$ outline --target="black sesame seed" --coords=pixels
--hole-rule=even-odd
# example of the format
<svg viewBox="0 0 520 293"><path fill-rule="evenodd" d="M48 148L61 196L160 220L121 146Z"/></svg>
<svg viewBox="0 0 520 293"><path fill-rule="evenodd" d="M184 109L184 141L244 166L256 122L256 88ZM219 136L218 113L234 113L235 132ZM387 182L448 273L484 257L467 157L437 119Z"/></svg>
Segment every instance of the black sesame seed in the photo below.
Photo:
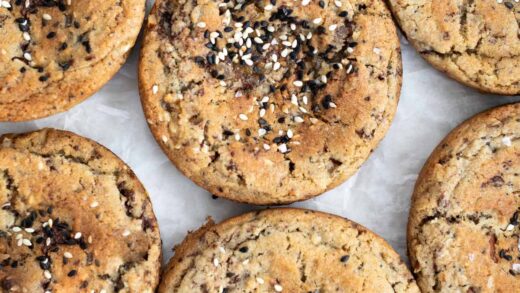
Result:
<svg viewBox="0 0 520 293"><path fill-rule="evenodd" d="M350 258L349 255L345 255L341 257L340 260L342 263L346 263L349 259Z"/></svg>
<svg viewBox="0 0 520 293"><path fill-rule="evenodd" d="M77 271L75 270L71 270L67 275L68 277L72 277L76 275L77 273Z"/></svg>
<svg viewBox="0 0 520 293"><path fill-rule="evenodd" d="M203 66L205 63L205 61L203 57L201 56L196 56L194 59L195 63L196 63L201 66Z"/></svg>
<svg viewBox="0 0 520 293"><path fill-rule="evenodd" d="M25 67L21 67L20 70L21 73L25 73L26 72L26 68Z"/></svg>
<svg viewBox="0 0 520 293"><path fill-rule="evenodd" d="M344 17L348 16L348 12L347 11L343 11L339 13L338 16L343 17Z"/></svg>
<svg viewBox="0 0 520 293"><path fill-rule="evenodd" d="M46 39L51 39L55 37L56 35L56 33L54 32L49 32L46 37L48 38Z"/></svg>
<svg viewBox="0 0 520 293"><path fill-rule="evenodd" d="M319 1L319 6L322 8L326 7L325 6L325 2L322 0Z"/></svg>
<svg viewBox="0 0 520 293"><path fill-rule="evenodd" d="M246 246L241 247L239 250L241 253L247 253L248 251L248 247Z"/></svg>
<svg viewBox="0 0 520 293"><path fill-rule="evenodd" d="M39 79L39 81L44 82L48 80L48 77L44 75L45 76L40 76Z"/></svg>
<svg viewBox="0 0 520 293"><path fill-rule="evenodd" d="M225 27L224 30L225 32L229 32L233 31L233 28L228 26L229 27Z"/></svg>
<svg viewBox="0 0 520 293"><path fill-rule="evenodd" d="M245 131L245 132L247 136L251 136L251 134L252 134L250 129L248 127Z"/></svg>
<svg viewBox="0 0 520 293"><path fill-rule="evenodd" d="M61 44L59 48L59 51L63 51L63 50L67 49L68 45L68 44L64 42L64 43Z"/></svg>

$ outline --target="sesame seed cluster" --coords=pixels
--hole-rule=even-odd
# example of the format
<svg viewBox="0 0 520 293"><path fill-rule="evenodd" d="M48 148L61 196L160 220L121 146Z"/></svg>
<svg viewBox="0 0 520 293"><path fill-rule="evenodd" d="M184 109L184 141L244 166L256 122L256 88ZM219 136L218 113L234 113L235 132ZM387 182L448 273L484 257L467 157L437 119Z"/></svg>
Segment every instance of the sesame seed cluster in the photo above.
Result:
<svg viewBox="0 0 520 293"><path fill-rule="evenodd" d="M399 46L391 18L384 4L377 1L279 1L230 1L183 1L176 3L161 0L154 8L141 54L140 87L146 115L156 138L177 167L196 182L218 195L249 202L284 202L298 200L320 193L352 173L362 162L383 136L397 106L401 74ZM334 136L320 141L315 138L326 133ZM246 199L239 198L244 191L236 185L246 186ZM270 174L264 177L256 172L260 169ZM360 150L356 155L352 154L354 148ZM301 186L295 187L298 180Z"/></svg>
<svg viewBox="0 0 520 293"><path fill-rule="evenodd" d="M0 292L82 292L97 293L120 292L152 292L158 284L161 249L158 227L145 191L128 168L107 150L92 142L67 132L46 129L18 136L5 136L0 139L0 200L3 204L0 209Z"/></svg>

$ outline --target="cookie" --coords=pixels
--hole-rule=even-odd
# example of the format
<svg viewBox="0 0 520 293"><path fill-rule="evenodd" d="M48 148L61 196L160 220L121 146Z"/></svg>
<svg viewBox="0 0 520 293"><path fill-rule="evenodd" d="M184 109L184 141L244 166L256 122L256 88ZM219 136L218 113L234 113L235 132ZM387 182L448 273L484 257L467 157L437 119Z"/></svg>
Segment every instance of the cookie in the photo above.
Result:
<svg viewBox="0 0 520 293"><path fill-rule="evenodd" d="M451 132L431 155L419 176L414 192L408 227L408 244L411 263L419 285L423 292L520 292L520 261L519 224L518 219L520 208L519 192L520 188L519 170L520 166L520 104L511 104L487 111L468 120Z"/></svg>
<svg viewBox="0 0 520 293"><path fill-rule="evenodd" d="M98 0L0 0L0 76L0 121L19 121L35 119L65 111L89 97L102 87L122 66L135 42L144 18L145 0L102 1Z"/></svg>
<svg viewBox="0 0 520 293"><path fill-rule="evenodd" d="M107 149L92 141L69 132L50 129L44 129L36 132L17 135L4 135L0 139L0 287L2 292L154 292L159 282L161 251L161 242L157 223L146 191L129 167Z"/></svg>
<svg viewBox="0 0 520 293"><path fill-rule="evenodd" d="M159 293L174 292L377 292L420 292L411 274L396 252L381 238L357 224L339 217L314 211L297 209L274 209L249 213L233 218L216 225L211 221L195 232L189 234L182 244L175 248L175 254L164 273L159 289Z"/></svg>
<svg viewBox="0 0 520 293"><path fill-rule="evenodd" d="M410 42L425 59L438 69L458 81L481 91L507 95L515 95L520 93L520 42L518 30L518 22L520 22L519 3L513 0L483 0L461 1L451 0L429 1L401 0L389 0L389 4L401 28Z"/></svg>
<svg viewBox="0 0 520 293"><path fill-rule="evenodd" d="M149 18L140 59L139 74L140 92L145 113L154 136L170 159L182 173L215 195L253 204L282 204L307 199L335 187L356 172L385 134L395 113L401 86L401 60L399 43L390 13L382 0L293 1L289 0L268 1L218 0L177 1L161 0L156 2Z"/></svg>

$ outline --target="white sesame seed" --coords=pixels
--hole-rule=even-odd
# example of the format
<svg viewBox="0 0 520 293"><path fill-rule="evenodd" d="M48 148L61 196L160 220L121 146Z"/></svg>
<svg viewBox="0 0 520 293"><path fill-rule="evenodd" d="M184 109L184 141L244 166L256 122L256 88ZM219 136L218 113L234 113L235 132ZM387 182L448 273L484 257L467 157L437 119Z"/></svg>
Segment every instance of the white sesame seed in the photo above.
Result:
<svg viewBox="0 0 520 293"><path fill-rule="evenodd" d="M242 92L241 91L237 91L235 94L235 98L243 97L242 96Z"/></svg>
<svg viewBox="0 0 520 293"><path fill-rule="evenodd" d="M20 227L16 226L14 227L12 227L12 231L16 233L23 231L22 230Z"/></svg>
<svg viewBox="0 0 520 293"><path fill-rule="evenodd" d="M239 119L244 120L242 121L247 121L248 120L248 116L245 114L239 114Z"/></svg>
<svg viewBox="0 0 520 293"><path fill-rule="evenodd" d="M31 246L32 244L30 240L28 239L23 239L22 241L23 245L27 246Z"/></svg>
<svg viewBox="0 0 520 293"><path fill-rule="evenodd" d="M354 49L352 47L348 47L347 50L348 53L353 53Z"/></svg>
<svg viewBox="0 0 520 293"><path fill-rule="evenodd" d="M293 137L293 133L291 129L288 129L287 132L287 137L292 138Z"/></svg>
<svg viewBox="0 0 520 293"><path fill-rule="evenodd" d="M311 117L310 120L312 124L316 124L318 121L318 119L313 117Z"/></svg>
<svg viewBox="0 0 520 293"><path fill-rule="evenodd" d="M22 239L23 239L23 234L17 234L16 237L17 240Z"/></svg>
<svg viewBox="0 0 520 293"><path fill-rule="evenodd" d="M273 32L275 31L275 28L272 26L268 26L267 30L272 33Z"/></svg>
<svg viewBox="0 0 520 293"><path fill-rule="evenodd" d="M342 2L338 0L335 0L334 2L337 7L342 7Z"/></svg>
<svg viewBox="0 0 520 293"><path fill-rule="evenodd" d="M313 21L314 24L320 24L322 22L322 18L315 18Z"/></svg>
<svg viewBox="0 0 520 293"><path fill-rule="evenodd" d="M80 239L82 235L82 233L81 232L78 232L74 235L74 239Z"/></svg>
<svg viewBox="0 0 520 293"><path fill-rule="evenodd" d="M302 6L306 6L312 1L310 0L302 0L301 4Z"/></svg>
<svg viewBox="0 0 520 293"><path fill-rule="evenodd" d="M47 270L45 270L44 273L44 277L47 279L51 279L52 277L51 273Z"/></svg>
<svg viewBox="0 0 520 293"><path fill-rule="evenodd" d="M295 105L298 105L298 103L296 95L293 94L291 97L291 103Z"/></svg>
<svg viewBox="0 0 520 293"><path fill-rule="evenodd" d="M256 38L255 36L254 41L259 44L263 44L263 40L261 38L257 37Z"/></svg>
<svg viewBox="0 0 520 293"><path fill-rule="evenodd" d="M155 94L157 93L159 88L158 89L158 85L153 85L152 88L152 93Z"/></svg>
<svg viewBox="0 0 520 293"><path fill-rule="evenodd" d="M273 70L276 71L280 69L281 65L279 62L275 62L273 66Z"/></svg>
<svg viewBox="0 0 520 293"><path fill-rule="evenodd" d="M238 141L241 139L240 134L236 133L238 134L235 134L235 140Z"/></svg>
<svg viewBox="0 0 520 293"><path fill-rule="evenodd" d="M264 136L267 132L264 128L260 128L258 131L258 135L260 136Z"/></svg>
<svg viewBox="0 0 520 293"><path fill-rule="evenodd" d="M44 20L52 20L52 19L51 15L47 14L43 14L42 17Z"/></svg>
<svg viewBox="0 0 520 293"><path fill-rule="evenodd" d="M214 258L213 261L213 265L216 267L220 266L219 265L219 260L216 258Z"/></svg>
<svg viewBox="0 0 520 293"><path fill-rule="evenodd" d="M249 66L253 66L254 62L250 59L247 59L243 61Z"/></svg>
<svg viewBox="0 0 520 293"><path fill-rule="evenodd" d="M46 241L46 246L50 246L51 242L52 242L51 238L47 238Z"/></svg>
<svg viewBox="0 0 520 293"><path fill-rule="evenodd" d="M272 4L269 4L265 6L264 9L264 10L269 11L273 9L274 8Z"/></svg>
<svg viewBox="0 0 520 293"><path fill-rule="evenodd" d="M201 22L197 23L197 26L200 28L205 28L206 27L206 23L204 22Z"/></svg>
<svg viewBox="0 0 520 293"><path fill-rule="evenodd" d="M328 79L327 79L326 75L322 75L320 78L320 79L323 83L327 83Z"/></svg>
<svg viewBox="0 0 520 293"><path fill-rule="evenodd" d="M264 150L270 150L271 147L267 144L264 143L263 146Z"/></svg>
<svg viewBox="0 0 520 293"><path fill-rule="evenodd" d="M93 239L91 235L89 235L87 239L87 241L90 245L92 243Z"/></svg>
<svg viewBox="0 0 520 293"><path fill-rule="evenodd" d="M303 113L307 113L308 112L305 108L301 107L299 107L299 110Z"/></svg>
<svg viewBox="0 0 520 293"><path fill-rule="evenodd" d="M7 1L0 1L1 6L0 4L0 6L6 8L11 8L11 4Z"/></svg>
<svg viewBox="0 0 520 293"><path fill-rule="evenodd" d="M50 218L47 222L50 228L51 227L52 229L53 225L53 220L51 219Z"/></svg>
<svg viewBox="0 0 520 293"><path fill-rule="evenodd" d="M520 263L514 263L513 265L512 263L512 268L513 272L518 273L520 273Z"/></svg>
<svg viewBox="0 0 520 293"><path fill-rule="evenodd" d="M257 283L262 284L264 284L265 281L261 278L259 277L256 278Z"/></svg>
<svg viewBox="0 0 520 293"><path fill-rule="evenodd" d="M266 112L267 111L263 108L262 108L259 113L260 118L261 117L264 117Z"/></svg>
<svg viewBox="0 0 520 293"><path fill-rule="evenodd" d="M275 283L274 288L276 292L281 292L283 291L283 287L281 285L277 284L276 285Z"/></svg>
<svg viewBox="0 0 520 293"><path fill-rule="evenodd" d="M219 82L220 86L225 87L227 85L225 81L221 80Z"/></svg>
<svg viewBox="0 0 520 293"><path fill-rule="evenodd" d="M99 206L99 203L96 201L95 201L91 203L90 206L91 208L95 208Z"/></svg>
<svg viewBox="0 0 520 293"><path fill-rule="evenodd" d="M295 122L298 123L303 123L304 121L304 119L298 116L295 116L294 119Z"/></svg>
<svg viewBox="0 0 520 293"><path fill-rule="evenodd" d="M335 103L331 102L330 101L329 106L332 108L337 108L337 105Z"/></svg>
<svg viewBox="0 0 520 293"><path fill-rule="evenodd" d="M18 238L17 245L18 246L22 246L23 244L23 240L21 237L19 240Z"/></svg>
<svg viewBox="0 0 520 293"><path fill-rule="evenodd" d="M101 293L106 293L107 292L106 289L102 289L98 292Z"/></svg>
<svg viewBox="0 0 520 293"><path fill-rule="evenodd" d="M130 235L132 233L128 230L124 230L122 234L123 237L126 237Z"/></svg>
<svg viewBox="0 0 520 293"><path fill-rule="evenodd" d="M23 54L23 55L26 60L31 61L32 59L32 57L30 53L26 52Z"/></svg>
<svg viewBox="0 0 520 293"><path fill-rule="evenodd" d="M329 30L331 31L335 31L337 27L337 25L335 24L333 24L329 26Z"/></svg>
<svg viewBox="0 0 520 293"><path fill-rule="evenodd" d="M382 54L381 53L381 49L376 47L374 49L373 47L373 52L378 55Z"/></svg>
<svg viewBox="0 0 520 293"><path fill-rule="evenodd" d="M286 144L281 144L278 146L278 150L282 153L286 153L288 150Z"/></svg>
<svg viewBox="0 0 520 293"><path fill-rule="evenodd" d="M64 257L68 259L71 259L73 257L71 253L69 252L64 252Z"/></svg>
<svg viewBox="0 0 520 293"><path fill-rule="evenodd" d="M293 23L290 24L290 29L294 31L295 29L296 31L296 25Z"/></svg>
<svg viewBox="0 0 520 293"><path fill-rule="evenodd" d="M302 99L303 102L306 106L308 103L308 97L307 96L303 96Z"/></svg>
<svg viewBox="0 0 520 293"><path fill-rule="evenodd" d="M502 138L502 143L507 146L511 146L512 145L511 138L507 136L506 136Z"/></svg>
<svg viewBox="0 0 520 293"><path fill-rule="evenodd" d="M23 35L24 40L29 41L31 40L31 37L29 33L28 32L24 32Z"/></svg>
<svg viewBox="0 0 520 293"><path fill-rule="evenodd" d="M25 228L24 230L26 231L24 232L31 233L35 232L35 229L31 228Z"/></svg>
<svg viewBox="0 0 520 293"><path fill-rule="evenodd" d="M293 82L293 85L297 87L301 87L303 86L303 82L299 80L297 80Z"/></svg>
<svg viewBox="0 0 520 293"><path fill-rule="evenodd" d="M291 50L287 48L286 48L281 52L281 56L285 58L286 56L287 58L288 54L293 50Z"/></svg>

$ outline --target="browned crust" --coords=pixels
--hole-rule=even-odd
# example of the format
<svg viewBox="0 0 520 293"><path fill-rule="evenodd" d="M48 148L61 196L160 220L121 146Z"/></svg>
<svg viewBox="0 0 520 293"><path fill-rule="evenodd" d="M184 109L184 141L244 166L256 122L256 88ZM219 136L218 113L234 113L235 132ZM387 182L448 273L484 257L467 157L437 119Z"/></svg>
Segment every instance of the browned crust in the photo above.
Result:
<svg viewBox="0 0 520 293"><path fill-rule="evenodd" d="M218 224L214 223L211 218L200 228L193 232L189 232L183 242L174 248L175 254L170 260L166 268L163 273L161 283L159 287L159 292L171 292L172 283L179 272L176 271L176 264L180 262L185 258L193 255L206 248L200 246L200 240L204 238L206 234L218 235L220 237L219 232L224 231L259 218L263 218L278 217L282 216L288 219L299 217L305 217L305 220L314 220L325 225L338 226L343 226L347 229L353 229L358 231L359 235L369 235L370 240L383 245L385 252L388 252L391 258L396 259L401 258L383 238L357 223L338 216L322 212L304 209L294 208L275 208L273 209L266 209L259 211L251 212L230 218ZM399 261L399 267L396 269L409 275L410 285L409 290L419 292L410 273L402 261Z"/></svg>
<svg viewBox="0 0 520 293"><path fill-rule="evenodd" d="M156 107L153 102L155 94L151 93L153 85L165 82L164 76L160 70L149 70L149 66L145 66L145 56L150 63L158 63L161 59L156 55L150 56L150 52L158 52L159 44L153 42L152 34L158 34L154 29L158 21L155 17L158 6L164 1L156 1L150 13L148 22L144 29L143 48L140 52L138 74L139 78L139 92L144 113L151 131L154 137L163 151L182 174L187 177L199 186L207 190L214 195L238 202L259 205L282 205L307 200L336 187L352 176L369 156L381 141L389 128L394 117L401 91L402 79L402 64L400 46L397 34L395 36L396 50L390 62L395 66L398 73L394 78L395 86L394 100L390 101L386 111L387 117L378 127L375 136L372 141L367 143L366 148L370 150L360 156L358 162L345 171L340 173L323 189L319 192L304 191L296 197L285 194L270 194L266 192L259 194L251 191L247 188L242 188L241 192L222 191L219 185L209 183L203 177L196 174L188 167L183 164L179 152L172 150L168 143L163 141L164 136L168 137L168 126L158 122L160 119L158 113L163 110ZM163 93L161 87L158 94Z"/></svg>
<svg viewBox="0 0 520 293"><path fill-rule="evenodd" d="M50 128L45 128L25 133L14 133L4 134L0 136L0 145L8 145L11 147L34 154L39 154L39 146L47 144L52 141L63 143L62 147L67 150L62 150L64 154L72 157L79 162L85 163L94 170L100 172L104 172L114 167L120 170L124 175L127 180L131 181L132 190L137 190L136 196L143 195L143 211L141 217L146 217L147 227L151 229L153 237L151 245L148 249L147 262L150 261L153 263L152 271L153 275L141 276L142 280L131 279L133 287L140 282L151 281L151 283L145 283L151 286L145 292L154 292L160 281L160 276L162 256L162 244L158 222L153 211L152 204L146 190L135 174L128 165L121 160L117 155L107 148L93 140L78 135L72 132ZM88 153L81 153L85 151L92 151L98 156L94 159L87 157ZM47 155L46 151L42 151L41 155ZM25 141L29 141L29 145L25 145Z"/></svg>

